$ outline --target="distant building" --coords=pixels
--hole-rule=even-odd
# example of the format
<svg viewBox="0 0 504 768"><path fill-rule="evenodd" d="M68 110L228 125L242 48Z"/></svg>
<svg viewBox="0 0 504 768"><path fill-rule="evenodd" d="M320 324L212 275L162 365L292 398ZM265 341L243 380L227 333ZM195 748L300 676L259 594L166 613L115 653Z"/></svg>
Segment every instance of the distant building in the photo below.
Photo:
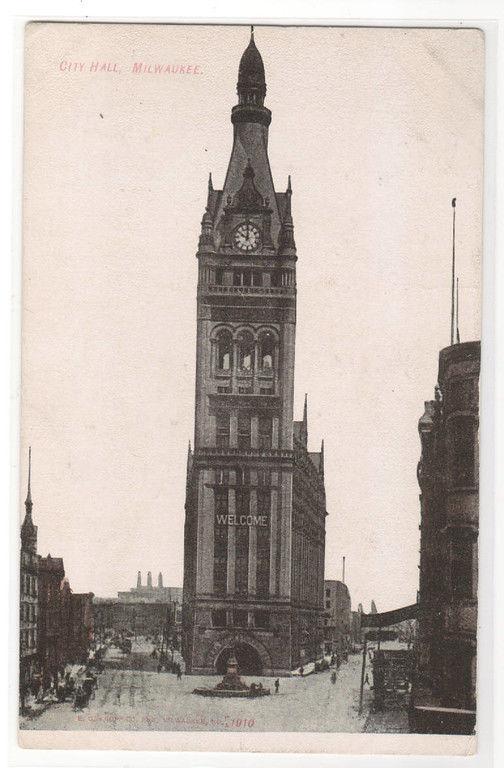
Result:
<svg viewBox="0 0 504 768"><path fill-rule="evenodd" d="M21 529L20 578L20 633L19 637L20 653L20 694L22 706L32 680L37 668L37 646L38 642L37 633L38 611L38 567L37 542L37 526L34 525L32 517L31 478L31 447L29 453L28 487L25 505L25 515Z"/></svg>
<svg viewBox="0 0 504 768"><path fill-rule="evenodd" d="M63 559L58 557L54 558L48 553L48 557L39 557L38 578L39 611L38 616L38 657L42 675L43 688L46 688L57 679L58 673L63 668L65 661L64 638L61 610L62 602L61 587L65 573Z"/></svg>
<svg viewBox="0 0 504 768"><path fill-rule="evenodd" d="M167 587L163 586L163 578L162 573L158 573L157 586L153 585L151 571L148 572L146 585L142 585L142 578L140 570L137 575L137 586L127 591L118 592L118 601L124 603L135 603L139 602L148 603L157 603L178 602L182 605L182 588L178 587Z"/></svg>
<svg viewBox="0 0 504 768"><path fill-rule="evenodd" d="M337 580L325 580L324 585L324 650L325 654L349 652L352 642L352 618L350 593L346 584Z"/></svg>
<svg viewBox="0 0 504 768"><path fill-rule="evenodd" d="M469 342L451 345L440 352L438 382L435 399L425 403L425 411L419 422L422 451L418 469L418 479L421 491L421 527L418 634L415 645L416 667L412 698L412 727L419 732L471 733L474 726L476 702L477 561L478 557L479 483L478 435L479 399L480 342Z"/></svg>
<svg viewBox="0 0 504 768"><path fill-rule="evenodd" d="M355 646L359 645L363 642L361 621L363 612L363 606L359 602L357 611L352 611L351 626L351 637L352 645Z"/></svg>
<svg viewBox="0 0 504 768"><path fill-rule="evenodd" d="M108 634L127 633L136 636L160 636L168 631L168 635L176 647L179 647L182 622L182 607L180 603L173 601L164 603L158 602L120 601L112 599L98 599L93 600L94 636L98 643L102 642Z"/></svg>

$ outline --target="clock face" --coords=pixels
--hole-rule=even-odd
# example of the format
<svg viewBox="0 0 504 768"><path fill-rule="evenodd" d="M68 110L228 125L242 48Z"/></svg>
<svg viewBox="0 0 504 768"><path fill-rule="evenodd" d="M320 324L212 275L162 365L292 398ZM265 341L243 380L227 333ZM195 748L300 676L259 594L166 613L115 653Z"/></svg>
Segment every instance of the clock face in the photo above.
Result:
<svg viewBox="0 0 504 768"><path fill-rule="evenodd" d="M257 227L249 223L243 223L235 230L234 240L237 247L244 252L250 252L256 249L260 243L260 233Z"/></svg>

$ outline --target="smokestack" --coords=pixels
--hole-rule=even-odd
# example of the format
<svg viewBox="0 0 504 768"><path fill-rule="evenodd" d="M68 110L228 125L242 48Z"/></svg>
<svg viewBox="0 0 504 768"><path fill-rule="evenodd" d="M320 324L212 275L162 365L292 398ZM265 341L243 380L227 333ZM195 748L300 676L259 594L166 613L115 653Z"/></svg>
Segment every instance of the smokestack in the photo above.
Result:
<svg viewBox="0 0 504 768"><path fill-rule="evenodd" d="M342 582L345 583L345 556L343 556L342 561Z"/></svg>
<svg viewBox="0 0 504 768"><path fill-rule="evenodd" d="M152 575L150 571L148 571L147 578L147 586L148 588L152 588Z"/></svg>
<svg viewBox="0 0 504 768"><path fill-rule="evenodd" d="M158 577L158 587L161 588L163 587L163 577L161 572L159 572Z"/></svg>
<svg viewBox="0 0 504 768"><path fill-rule="evenodd" d="M141 580L141 573L142 572L138 571L137 576L137 589L141 588L142 585Z"/></svg>

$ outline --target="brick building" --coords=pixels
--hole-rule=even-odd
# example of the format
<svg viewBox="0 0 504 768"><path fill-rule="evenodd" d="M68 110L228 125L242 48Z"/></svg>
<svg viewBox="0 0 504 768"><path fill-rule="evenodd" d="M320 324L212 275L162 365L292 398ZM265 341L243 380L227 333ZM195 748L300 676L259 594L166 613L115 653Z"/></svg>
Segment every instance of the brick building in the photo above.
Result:
<svg viewBox="0 0 504 768"><path fill-rule="evenodd" d="M63 657L66 662L73 663L83 663L87 660L91 644L94 638L93 603L93 593L74 593L71 589L68 581L65 577L62 584L60 597L61 603L61 625Z"/></svg>
<svg viewBox="0 0 504 768"><path fill-rule="evenodd" d="M194 453L189 449L187 471L184 574L184 655L187 671L195 673L222 672L232 651L236 654L240 670L245 673L283 674L321 654L326 510L323 451L309 452L307 408L301 421L293 423L294 355L296 320L296 253L291 206L292 191L290 177L285 192L275 192L266 146L271 113L263 104L266 91L264 64L252 38L240 61L237 90L239 102L232 110L234 141L223 190L215 190L210 177L198 251L199 270L197 302L196 392Z"/></svg>
<svg viewBox="0 0 504 768"><path fill-rule="evenodd" d="M335 652L344 653L350 650L352 643L352 617L350 593L346 584L337 580L325 580L324 585L324 653L329 654Z"/></svg>
<svg viewBox="0 0 504 768"><path fill-rule="evenodd" d="M447 347L440 352L438 381L435 400L425 402L425 411L419 422L422 451L418 469L418 479L421 491L421 537L418 632L415 646L416 668L412 699L412 725L415 730L434 732L469 732L473 729L476 700L477 563L478 557L479 480L478 437L479 405L480 342L466 342Z"/></svg>
<svg viewBox="0 0 504 768"><path fill-rule="evenodd" d="M38 580L39 609L38 618L38 658L43 677L43 684L44 688L48 687L61 670L65 662L64 637L61 608L62 604L61 588L65 573L63 559L58 557L53 558L49 553L47 557L39 557Z"/></svg>
<svg viewBox="0 0 504 768"><path fill-rule="evenodd" d="M19 637L20 659L20 676L19 681L21 702L23 702L34 675L37 670L37 649L38 641L37 634L38 612L38 577L37 528L33 523L32 512L33 506L31 494L31 447L29 453L29 462L27 496L25 503L25 516L21 528L20 575L20 633Z"/></svg>

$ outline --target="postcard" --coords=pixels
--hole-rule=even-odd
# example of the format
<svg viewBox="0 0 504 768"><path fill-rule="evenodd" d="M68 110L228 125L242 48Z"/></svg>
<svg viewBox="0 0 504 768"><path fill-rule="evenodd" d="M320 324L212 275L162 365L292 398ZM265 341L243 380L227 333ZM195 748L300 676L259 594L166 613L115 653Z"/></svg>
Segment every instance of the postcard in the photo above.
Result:
<svg viewBox="0 0 504 768"><path fill-rule="evenodd" d="M22 314L21 505L19 512L19 745L28 748L64 748L431 754L471 754L476 750L479 487L479 421L485 41L480 29L263 25L31 22L25 27Z"/></svg>

